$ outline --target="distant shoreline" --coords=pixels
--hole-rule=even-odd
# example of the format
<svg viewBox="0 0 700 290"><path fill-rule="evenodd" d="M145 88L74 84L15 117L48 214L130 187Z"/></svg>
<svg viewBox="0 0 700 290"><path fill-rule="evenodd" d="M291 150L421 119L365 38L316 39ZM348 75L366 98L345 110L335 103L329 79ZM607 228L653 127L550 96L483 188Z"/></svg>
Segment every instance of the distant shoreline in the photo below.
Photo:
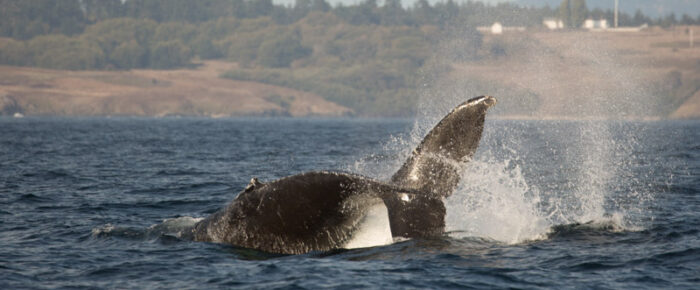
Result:
<svg viewBox="0 0 700 290"><path fill-rule="evenodd" d="M263 120L322 121L383 121L412 122L416 120L416 117L377 116L316 116L312 115L306 116L280 116L246 115L218 117L189 115L147 116L139 116L119 115L117 116L107 115L34 115L15 117L11 115L0 115L0 120L23 119L33 120L42 119L73 120L87 119L102 120L113 120L117 121L124 120L193 120L250 121ZM584 117L580 118L561 116L545 116L541 117L523 116L488 116L486 120L501 121L523 121L528 122L533 121L556 122L634 122L644 123L688 121L691 122L699 122L700 118L622 118L616 119L600 117Z"/></svg>
<svg viewBox="0 0 700 290"><path fill-rule="evenodd" d="M532 32L501 35L484 35L484 47L501 47L505 49L505 56L451 64L451 70L433 85L442 88L433 94L440 99L441 94L454 91L494 94L500 101L488 118L503 120L626 120L631 121L700 120L700 48L673 48L660 45L675 40L674 32L654 28L640 33L594 34L583 32ZM412 118L409 111L404 116L362 115L348 107L329 101L327 96L266 83L220 77L231 69L246 70L236 63L221 61L204 61L193 68L166 70L135 69L126 71L76 71L0 65L0 115L9 116L19 113L25 116L76 117L170 117L233 118L264 117L377 118ZM603 47L580 49L576 44L581 42L596 43ZM615 56L616 63L609 60L601 65L598 61L599 54ZM677 89L652 91L677 84ZM618 66L631 63L629 68Z"/></svg>

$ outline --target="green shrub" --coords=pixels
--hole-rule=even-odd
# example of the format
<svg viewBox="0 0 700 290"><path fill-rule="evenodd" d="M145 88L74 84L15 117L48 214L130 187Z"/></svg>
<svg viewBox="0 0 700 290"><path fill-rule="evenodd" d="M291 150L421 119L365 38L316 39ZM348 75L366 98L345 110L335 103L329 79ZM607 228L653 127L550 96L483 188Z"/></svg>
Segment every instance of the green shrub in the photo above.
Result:
<svg viewBox="0 0 700 290"><path fill-rule="evenodd" d="M130 40L132 41L122 43L113 50L110 56L110 60L117 68L124 69L128 69L135 68L144 67L145 65L146 50L138 44L135 40Z"/></svg>
<svg viewBox="0 0 700 290"><path fill-rule="evenodd" d="M29 61L28 60L28 53L25 42L11 39L0 39L0 63L4 64L13 65L27 65Z"/></svg>
<svg viewBox="0 0 700 290"><path fill-rule="evenodd" d="M99 22L88 27L83 35L89 41L98 43L104 52L109 56L115 48L123 43L135 40L141 47L148 47L152 41L154 33L159 24L151 20L145 20L126 18L117 18Z"/></svg>
<svg viewBox="0 0 700 290"><path fill-rule="evenodd" d="M103 67L105 58L102 50L98 45L83 38L69 37L61 35L47 35L34 38L27 44L27 49L34 65L47 68L76 70L85 69L95 69Z"/></svg>
<svg viewBox="0 0 700 290"><path fill-rule="evenodd" d="M179 40L171 40L173 41L158 42L152 46L149 57L149 63L151 67L159 69L165 69L179 67L189 63L191 56L191 50L187 47Z"/></svg>
<svg viewBox="0 0 700 290"><path fill-rule="evenodd" d="M294 60L306 57L311 54L311 49L301 45L299 34L289 34L282 32L274 36L263 41L261 44L257 54L258 63L267 67L288 67Z"/></svg>

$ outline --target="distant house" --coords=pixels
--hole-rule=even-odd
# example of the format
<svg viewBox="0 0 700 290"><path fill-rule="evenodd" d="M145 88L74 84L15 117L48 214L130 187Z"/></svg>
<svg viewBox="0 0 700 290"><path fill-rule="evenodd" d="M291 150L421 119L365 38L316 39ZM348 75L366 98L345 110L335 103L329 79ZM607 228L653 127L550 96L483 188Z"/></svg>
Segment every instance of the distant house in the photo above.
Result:
<svg viewBox="0 0 700 290"><path fill-rule="evenodd" d="M586 19L583 24L583 28L591 30L594 29L608 29L609 27L606 19L592 20L594 19Z"/></svg>
<svg viewBox="0 0 700 290"><path fill-rule="evenodd" d="M504 33L503 32L503 27L501 23L499 22L495 22L490 26L481 26L477 27L477 30L483 33L500 34Z"/></svg>
<svg viewBox="0 0 700 290"><path fill-rule="evenodd" d="M483 26L477 27L477 30L483 33L490 33L495 35L499 35L502 34L507 31L525 31L525 27L519 26L504 26L499 22L495 22L490 26Z"/></svg>
<svg viewBox="0 0 700 290"><path fill-rule="evenodd" d="M638 32L647 28L649 28L647 24L637 27L609 27L607 20L603 19L599 20L588 19L584 21L584 22L582 27L592 32Z"/></svg>
<svg viewBox="0 0 700 290"><path fill-rule="evenodd" d="M503 32L503 27L500 22L495 22L491 27L491 33L494 34L502 34Z"/></svg>
<svg viewBox="0 0 700 290"><path fill-rule="evenodd" d="M547 18L543 19L543 25L549 29L551 30L555 30L564 28L564 24L562 20L557 18Z"/></svg>
<svg viewBox="0 0 700 290"><path fill-rule="evenodd" d="M646 23L642 25L637 27L620 27L604 29L596 30L590 30L592 31L596 31L615 32L639 32L648 28L648 23L647 25Z"/></svg>

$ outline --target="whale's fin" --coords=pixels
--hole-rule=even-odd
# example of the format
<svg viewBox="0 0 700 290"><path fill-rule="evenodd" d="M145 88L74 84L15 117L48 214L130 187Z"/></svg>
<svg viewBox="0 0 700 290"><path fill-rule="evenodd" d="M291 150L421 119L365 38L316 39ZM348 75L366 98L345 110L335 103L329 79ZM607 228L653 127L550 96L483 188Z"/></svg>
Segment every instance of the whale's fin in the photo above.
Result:
<svg viewBox="0 0 700 290"><path fill-rule="evenodd" d="M244 192L250 192L263 185L256 177L252 177L249 183L249 184L245 187Z"/></svg>
<svg viewBox="0 0 700 290"><path fill-rule="evenodd" d="M481 96L469 100L459 105L440 121L426 136L403 165L391 178L391 182L399 186L413 189L439 197L446 197L452 194L459 182L460 176L460 163L467 162L476 150L482 134L486 111L496 103L496 99L489 96Z"/></svg>

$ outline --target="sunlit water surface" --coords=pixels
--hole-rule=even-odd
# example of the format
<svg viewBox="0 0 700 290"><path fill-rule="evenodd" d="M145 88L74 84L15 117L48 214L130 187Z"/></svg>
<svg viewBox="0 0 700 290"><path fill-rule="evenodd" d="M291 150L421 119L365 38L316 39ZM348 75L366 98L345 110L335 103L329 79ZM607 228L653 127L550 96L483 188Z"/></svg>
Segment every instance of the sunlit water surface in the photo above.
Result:
<svg viewBox="0 0 700 290"><path fill-rule="evenodd" d="M467 164L458 191L446 200L448 233L440 239L399 241L389 246L291 256L281 256L231 246L188 241L179 235L196 221L225 205L255 176L265 181L305 171L326 169L353 172L381 179L389 178L432 124L418 124L411 120L291 119L97 119L3 118L0 125L0 289L38 287L181 288L244 287L269 288L298 287L384 288L501 287L530 288L696 288L700 283L700 122L506 121L488 120L480 147L472 162Z"/></svg>

